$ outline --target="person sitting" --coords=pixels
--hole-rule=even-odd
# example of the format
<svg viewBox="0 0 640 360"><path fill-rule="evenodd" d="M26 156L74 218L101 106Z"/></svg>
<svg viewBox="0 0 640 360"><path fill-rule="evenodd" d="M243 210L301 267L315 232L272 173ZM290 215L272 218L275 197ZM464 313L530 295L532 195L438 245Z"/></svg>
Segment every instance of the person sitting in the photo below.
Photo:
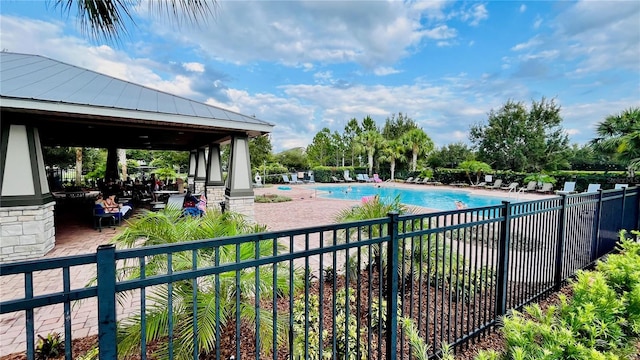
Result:
<svg viewBox="0 0 640 360"><path fill-rule="evenodd" d="M115 199L115 195L110 195L104 202L105 211L109 213L115 213L120 212L121 216L126 218L130 216L130 212L132 211L132 207L129 205L124 205L117 203Z"/></svg>

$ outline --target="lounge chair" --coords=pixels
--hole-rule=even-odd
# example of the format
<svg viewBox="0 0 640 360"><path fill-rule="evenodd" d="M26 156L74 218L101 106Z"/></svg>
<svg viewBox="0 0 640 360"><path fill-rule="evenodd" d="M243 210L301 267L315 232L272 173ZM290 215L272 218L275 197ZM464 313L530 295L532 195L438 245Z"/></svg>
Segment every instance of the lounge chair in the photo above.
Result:
<svg viewBox="0 0 640 360"><path fill-rule="evenodd" d="M536 192L543 193L551 193L553 188L553 184L551 183L543 183L542 187L541 188L536 190Z"/></svg>
<svg viewBox="0 0 640 360"><path fill-rule="evenodd" d="M308 181L305 178L305 173L303 172L298 172L297 174L297 178L298 180L302 180L303 183L305 183Z"/></svg>
<svg viewBox="0 0 640 360"><path fill-rule="evenodd" d="M439 181L434 179L435 180L429 180L426 178L427 180L423 181L423 184L430 185L443 185L443 183Z"/></svg>
<svg viewBox="0 0 640 360"><path fill-rule="evenodd" d="M594 193L599 191L601 187L601 185L599 184L589 184L587 190L583 192L588 193Z"/></svg>
<svg viewBox="0 0 640 360"><path fill-rule="evenodd" d="M369 178L368 174L364 173L366 174L363 174L363 179L364 177L365 182L373 182L373 179L371 178Z"/></svg>
<svg viewBox="0 0 640 360"><path fill-rule="evenodd" d="M405 182L405 183L409 183L413 182L414 178L412 177L410 177L406 179Z"/></svg>
<svg viewBox="0 0 640 360"><path fill-rule="evenodd" d="M343 179L339 179L335 176L331 176L332 181L335 182L344 182L344 180Z"/></svg>
<svg viewBox="0 0 640 360"><path fill-rule="evenodd" d="M505 190L510 192L512 191L516 191L519 184L518 182L513 182L506 186L500 187L501 190Z"/></svg>
<svg viewBox="0 0 640 360"><path fill-rule="evenodd" d="M617 185L616 183L614 189L618 189L616 190L627 188L628 186L628 184L626 184L618 183Z"/></svg>
<svg viewBox="0 0 640 360"><path fill-rule="evenodd" d="M291 184L301 184L305 183L303 181L298 179L298 175L294 173L292 174L291 175Z"/></svg>
<svg viewBox="0 0 640 360"><path fill-rule="evenodd" d="M451 183L448 185L459 187L465 187L469 185L465 182L453 182L455 183Z"/></svg>
<svg viewBox="0 0 640 360"><path fill-rule="evenodd" d="M288 175L284 174L282 174L282 179L284 183L288 184L292 184L292 181L290 180Z"/></svg>
<svg viewBox="0 0 640 360"><path fill-rule="evenodd" d="M484 182L480 182L477 184L472 184L469 186L476 188L481 188L486 186L487 184L487 183L483 181Z"/></svg>
<svg viewBox="0 0 640 360"><path fill-rule="evenodd" d="M566 194L564 195L576 193L575 188L576 182L565 182L562 190L556 190L555 193L558 194Z"/></svg>
<svg viewBox="0 0 640 360"><path fill-rule="evenodd" d="M378 177L380 176L376 173L377 174L373 174L373 182L378 183L380 183L384 181Z"/></svg>
<svg viewBox="0 0 640 360"><path fill-rule="evenodd" d="M500 189L502 185L502 180L500 179L496 179L493 185L485 185L485 189Z"/></svg>
<svg viewBox="0 0 640 360"><path fill-rule="evenodd" d="M308 171L307 175L308 177L308 183L315 183L314 175L313 171Z"/></svg>
<svg viewBox="0 0 640 360"><path fill-rule="evenodd" d="M535 181L529 181L526 187L522 187L518 190L522 192L530 191L534 191L535 190L537 186L537 182Z"/></svg>
<svg viewBox="0 0 640 360"><path fill-rule="evenodd" d="M356 180L359 182L366 182L365 177L364 179L364 174L357 174L356 176Z"/></svg>
<svg viewBox="0 0 640 360"><path fill-rule="evenodd" d="M406 181L409 183L416 184L422 182L422 178L418 177L417 177L415 178L411 181L412 182Z"/></svg>
<svg viewBox="0 0 640 360"><path fill-rule="evenodd" d="M352 178L351 178L348 170L345 170L343 173L343 177L346 182L353 182L356 181Z"/></svg>

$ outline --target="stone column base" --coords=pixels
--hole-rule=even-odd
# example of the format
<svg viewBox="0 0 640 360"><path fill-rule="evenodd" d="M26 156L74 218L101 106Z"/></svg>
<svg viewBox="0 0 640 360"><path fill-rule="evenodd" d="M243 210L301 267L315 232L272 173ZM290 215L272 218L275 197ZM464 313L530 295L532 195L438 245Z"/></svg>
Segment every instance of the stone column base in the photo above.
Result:
<svg viewBox="0 0 640 360"><path fill-rule="evenodd" d="M206 190L205 181L196 180L195 182L194 180L194 193L198 194L201 193L205 193Z"/></svg>
<svg viewBox="0 0 640 360"><path fill-rule="evenodd" d="M220 210L220 202L226 202L225 195L225 190L224 186L208 186L206 191L207 205L207 209L213 209Z"/></svg>
<svg viewBox="0 0 640 360"><path fill-rule="evenodd" d="M254 202L254 196L242 197L230 197L227 195L225 195L226 210L231 211L244 215L249 222L255 223Z"/></svg>
<svg viewBox="0 0 640 360"><path fill-rule="evenodd" d="M54 209L56 202L51 202L43 205L26 206L4 207L0 208L0 237L2 240L0 243L0 262L4 262L34 259L42 257L55 247Z"/></svg>

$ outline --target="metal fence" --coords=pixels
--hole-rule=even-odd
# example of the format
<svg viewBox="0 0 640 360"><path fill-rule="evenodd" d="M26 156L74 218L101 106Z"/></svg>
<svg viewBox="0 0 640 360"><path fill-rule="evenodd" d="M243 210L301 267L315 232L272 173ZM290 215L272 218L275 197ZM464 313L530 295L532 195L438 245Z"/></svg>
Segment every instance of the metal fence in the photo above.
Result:
<svg viewBox="0 0 640 360"><path fill-rule="evenodd" d="M96 311L100 359L118 359L118 350L130 349L144 360L153 352L164 358L198 358L204 352L218 359L272 358L277 359L341 358L370 359L411 359L418 350L433 358L444 344L462 345L484 333L509 309L519 308L558 288L565 280L614 249L619 230L639 228L640 188L619 189L478 208L424 214L400 215L391 213L388 217L357 222L123 250L107 245L99 247L95 254L0 265L0 275L24 277L24 297L0 302L0 313L24 312L27 359L35 359L35 309L61 303L65 314L64 335L66 358L70 360L74 311ZM61 289L44 294L34 294L34 275L53 279L49 272L61 273ZM76 268L97 272L96 282L85 287L71 288L71 279Z"/></svg>

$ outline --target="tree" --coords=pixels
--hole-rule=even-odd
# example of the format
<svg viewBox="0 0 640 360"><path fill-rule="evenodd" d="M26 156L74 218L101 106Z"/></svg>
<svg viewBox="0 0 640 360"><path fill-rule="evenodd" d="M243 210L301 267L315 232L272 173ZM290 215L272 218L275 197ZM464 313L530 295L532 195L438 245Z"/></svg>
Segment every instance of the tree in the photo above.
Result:
<svg viewBox="0 0 640 360"><path fill-rule="evenodd" d="M455 168L464 161L470 160L474 160L474 155L471 149L466 144L459 142L456 143L448 144L430 154L427 159L428 165L433 168L444 167L451 168Z"/></svg>
<svg viewBox="0 0 640 360"><path fill-rule="evenodd" d="M491 166L483 162L472 160L462 162L459 166L459 168L465 170L466 173L469 179L470 183L474 183L471 179L471 174L476 174L476 184L479 183L480 176L484 173L492 172Z"/></svg>
<svg viewBox="0 0 640 360"><path fill-rule="evenodd" d="M313 140L311 144L307 147L307 152L309 163L313 166L323 166L328 165L331 143L331 133L328 128L324 128L315 135Z"/></svg>
<svg viewBox="0 0 640 360"><path fill-rule="evenodd" d="M368 163L368 172L371 177L373 168L374 155L377 149L381 144L383 140L382 136L377 130L369 130L364 132L360 135L358 139L360 144L364 147L367 153Z"/></svg>
<svg viewBox="0 0 640 360"><path fill-rule="evenodd" d="M282 152L276 155L275 157L278 162L290 170L298 170L305 169L309 167L308 160L304 148L294 148Z"/></svg>
<svg viewBox="0 0 640 360"><path fill-rule="evenodd" d="M250 139L249 144L249 151L251 163L251 168L255 169L263 165L263 164L272 162L273 155L272 154L272 146L270 138L267 134L263 136L260 136Z"/></svg>
<svg viewBox="0 0 640 360"><path fill-rule="evenodd" d="M394 180L396 164L396 162L400 162L406 160L405 151L406 149L402 142L398 140L384 140L382 144L382 155L380 158L381 161L388 162L390 165L390 170L391 180Z"/></svg>
<svg viewBox="0 0 640 360"><path fill-rule="evenodd" d="M345 162L345 158L344 157L346 149L346 145L344 140L340 133L335 130L331 137L331 148L334 149L334 154L336 161L336 167L340 166L344 166Z"/></svg>
<svg viewBox="0 0 640 360"><path fill-rule="evenodd" d="M370 116L366 116L363 120L362 122L362 126L363 132L372 131L380 132L379 131L379 130L376 123L375 122Z"/></svg>
<svg viewBox="0 0 640 360"><path fill-rule="evenodd" d="M428 154L433 150L434 146L433 141L429 137L422 129L417 128L411 130L403 135L402 140L409 150L412 156L412 171L416 171L417 165L417 159L419 155Z"/></svg>
<svg viewBox="0 0 640 360"><path fill-rule="evenodd" d="M598 124L597 130L598 137L591 141L595 148L609 154L613 154L616 158L621 160L624 164L628 165L636 171L640 170L640 107L626 109L618 115L610 115L602 122Z"/></svg>
<svg viewBox="0 0 640 360"><path fill-rule="evenodd" d="M401 138L404 134L414 129L418 129L418 126L414 120L400 112L397 115L393 114L385 120L385 124L382 131L382 134L385 139L397 139Z"/></svg>
<svg viewBox="0 0 640 360"><path fill-rule="evenodd" d="M568 137L561 125L560 106L556 104L554 100L548 101L543 97L539 102L533 101L530 111L523 103L510 100L499 109L490 111L488 115L488 122L471 126L470 133L470 140L478 151L478 159L490 164L497 169L509 169L515 171L537 171L567 166L568 151Z"/></svg>
<svg viewBox="0 0 640 360"><path fill-rule="evenodd" d="M350 165L354 166L356 157L360 152L360 150L356 138L363 132L356 118L352 118L345 127L343 135L344 140L347 147L347 151L350 153L351 159Z"/></svg>
<svg viewBox="0 0 640 360"><path fill-rule="evenodd" d="M138 0L125 1L119 0L48 0L54 2L54 7L59 8L68 14L74 5L77 9L77 18L84 33L95 40L102 39L109 41L118 41L122 35L127 34L127 22L135 25L132 14L142 1ZM215 1L191 0L158 0L147 2L151 12L168 15L179 24L183 20L194 23L205 21L209 18L214 16Z"/></svg>

